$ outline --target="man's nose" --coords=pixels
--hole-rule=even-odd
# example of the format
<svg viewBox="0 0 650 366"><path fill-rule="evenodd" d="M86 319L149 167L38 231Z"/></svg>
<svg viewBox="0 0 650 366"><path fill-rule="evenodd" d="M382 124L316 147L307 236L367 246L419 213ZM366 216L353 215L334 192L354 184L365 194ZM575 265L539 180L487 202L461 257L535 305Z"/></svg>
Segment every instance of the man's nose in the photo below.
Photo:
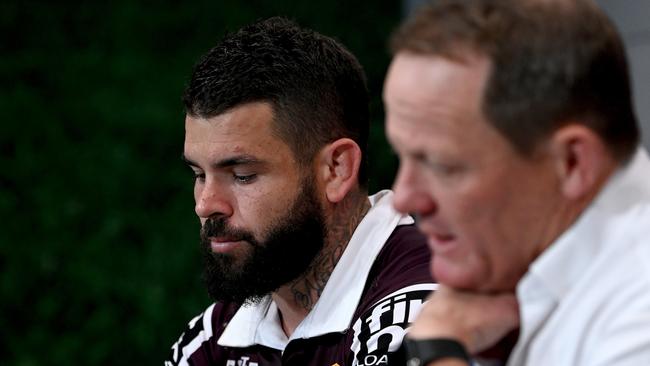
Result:
<svg viewBox="0 0 650 366"><path fill-rule="evenodd" d="M233 207L230 193L225 190L213 180L207 179L205 183L195 193L195 211L198 217L203 218L207 218L211 216L232 216L233 212Z"/></svg>
<svg viewBox="0 0 650 366"><path fill-rule="evenodd" d="M401 163L398 172L393 188L394 194L393 201L393 205L398 212L414 214L421 216L425 216L433 213L437 210L437 205L432 193L433 187L429 187L425 178L420 170L414 164L406 163Z"/></svg>

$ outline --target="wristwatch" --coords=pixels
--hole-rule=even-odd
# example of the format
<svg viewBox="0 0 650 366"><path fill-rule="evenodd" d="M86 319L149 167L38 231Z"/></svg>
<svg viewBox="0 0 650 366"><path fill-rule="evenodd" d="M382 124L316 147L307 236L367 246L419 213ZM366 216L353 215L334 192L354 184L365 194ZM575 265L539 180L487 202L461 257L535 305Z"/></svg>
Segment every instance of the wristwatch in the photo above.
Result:
<svg viewBox="0 0 650 366"><path fill-rule="evenodd" d="M444 358L454 358L462 360L471 366L471 361L469 356L463 345L454 339L439 338L433 339L420 339L416 340L405 337L403 343L407 357L407 366L425 366L429 363Z"/></svg>

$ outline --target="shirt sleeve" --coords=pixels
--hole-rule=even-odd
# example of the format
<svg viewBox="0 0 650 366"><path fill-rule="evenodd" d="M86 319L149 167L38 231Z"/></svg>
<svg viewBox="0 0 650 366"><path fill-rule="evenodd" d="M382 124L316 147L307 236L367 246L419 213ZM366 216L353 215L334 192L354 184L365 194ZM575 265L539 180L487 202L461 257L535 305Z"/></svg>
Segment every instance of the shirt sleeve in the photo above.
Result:
<svg viewBox="0 0 650 366"><path fill-rule="evenodd" d="M437 287L429 272L430 255L425 239L414 226L403 226L397 228L378 257L371 271L358 316L354 319L352 328L353 336L351 347L353 355L352 365L375 365L388 366L405 364L405 357L401 348L401 344L406 331L419 312L430 292Z"/></svg>
<svg viewBox="0 0 650 366"><path fill-rule="evenodd" d="M215 304L213 304L202 313L191 320L188 324L185 330L171 348L168 358L164 363L164 366L182 366L193 365L196 363L190 362L190 359L195 353L200 352L201 347L213 336L212 327L212 317Z"/></svg>

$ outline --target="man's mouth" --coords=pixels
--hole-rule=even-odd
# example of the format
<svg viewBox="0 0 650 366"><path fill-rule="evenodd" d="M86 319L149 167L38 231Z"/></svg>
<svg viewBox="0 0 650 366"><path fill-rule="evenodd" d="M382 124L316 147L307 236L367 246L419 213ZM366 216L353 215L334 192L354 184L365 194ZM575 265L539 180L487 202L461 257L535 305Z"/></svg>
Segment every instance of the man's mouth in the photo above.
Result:
<svg viewBox="0 0 650 366"><path fill-rule="evenodd" d="M453 240L457 237L449 231L451 230L447 230L443 227L427 222L419 222L418 228L431 240L442 243L448 242Z"/></svg>
<svg viewBox="0 0 650 366"><path fill-rule="evenodd" d="M436 234L431 234L430 237L432 237L436 240L440 242L446 242L451 241L456 238L455 237L455 236L451 234L442 234L434 233Z"/></svg>
<svg viewBox="0 0 650 366"><path fill-rule="evenodd" d="M232 250L238 246L244 243L244 240L239 238L223 237L210 237L209 239L211 251L214 253L224 253L228 252Z"/></svg>
<svg viewBox="0 0 650 366"><path fill-rule="evenodd" d="M433 234L427 235L429 247L434 255L437 254L443 254L448 252L456 248L455 244L455 236L448 234Z"/></svg>

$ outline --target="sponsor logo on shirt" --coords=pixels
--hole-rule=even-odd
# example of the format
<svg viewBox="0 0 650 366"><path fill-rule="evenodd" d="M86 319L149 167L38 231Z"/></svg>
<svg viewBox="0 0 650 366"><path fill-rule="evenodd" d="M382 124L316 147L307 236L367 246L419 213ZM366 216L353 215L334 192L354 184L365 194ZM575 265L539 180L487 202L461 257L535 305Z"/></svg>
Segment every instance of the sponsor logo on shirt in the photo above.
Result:
<svg viewBox="0 0 650 366"><path fill-rule="evenodd" d="M378 366L390 364L390 355L399 349L407 328L417 315L430 292L436 288L436 284L418 284L401 289L385 297L365 312L353 325L354 339L351 348L355 355L353 366Z"/></svg>
<svg viewBox="0 0 650 366"><path fill-rule="evenodd" d="M227 359L226 366L258 366L258 362L249 362L250 357L244 356L243 356L238 360L228 360Z"/></svg>

